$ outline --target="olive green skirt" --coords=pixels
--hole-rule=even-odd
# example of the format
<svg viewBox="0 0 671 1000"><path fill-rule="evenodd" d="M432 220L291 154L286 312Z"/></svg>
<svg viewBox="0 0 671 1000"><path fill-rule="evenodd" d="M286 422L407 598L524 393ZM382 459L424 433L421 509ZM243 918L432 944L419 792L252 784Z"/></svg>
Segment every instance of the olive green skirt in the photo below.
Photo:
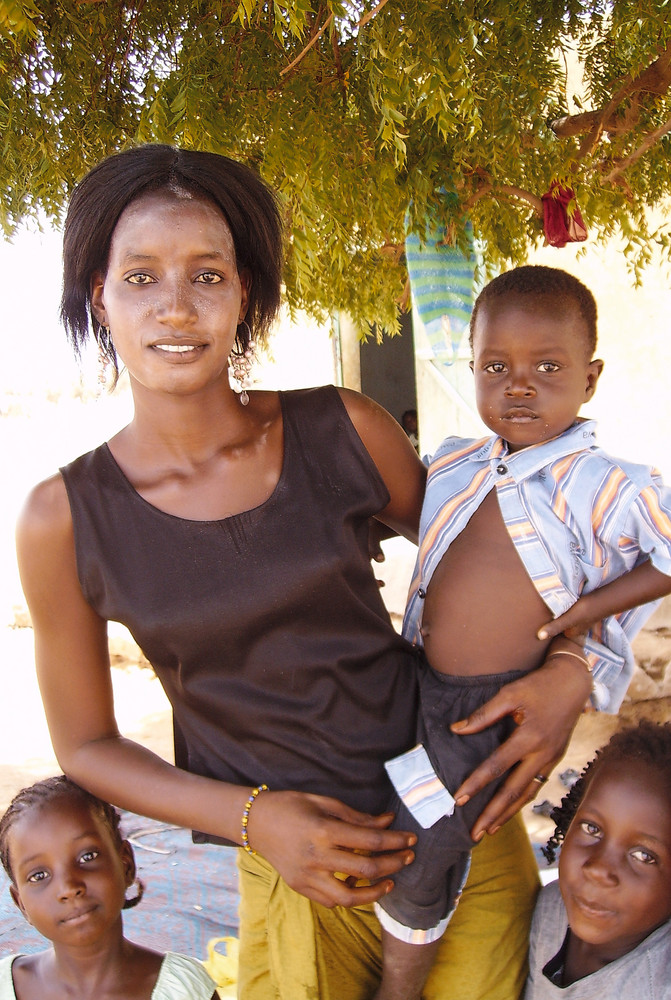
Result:
<svg viewBox="0 0 671 1000"><path fill-rule="evenodd" d="M314 903L290 889L264 859L239 851L238 863L241 878L239 1000L370 1000L380 976L380 929L371 906L329 909ZM517 815L493 837L486 836L473 852L472 866L462 898L442 940L440 951L422 996L427 1000L518 1000L526 979L529 926L539 882L536 863L521 818Z"/></svg>

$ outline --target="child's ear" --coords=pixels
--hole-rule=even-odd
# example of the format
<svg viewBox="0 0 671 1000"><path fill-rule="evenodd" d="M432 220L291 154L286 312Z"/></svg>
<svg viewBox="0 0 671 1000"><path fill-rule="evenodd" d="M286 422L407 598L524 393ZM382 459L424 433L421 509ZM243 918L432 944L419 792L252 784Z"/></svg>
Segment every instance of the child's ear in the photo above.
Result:
<svg viewBox="0 0 671 1000"><path fill-rule="evenodd" d="M604 364L603 360L599 359L594 359L589 363L587 370L587 380L585 397L585 401L591 399L595 392L598 380L603 370Z"/></svg>
<svg viewBox="0 0 671 1000"><path fill-rule="evenodd" d="M133 849L131 845L127 840L123 840L120 849L120 855L123 865L126 884L126 888L129 888L133 883L136 877L136 864Z"/></svg>
<svg viewBox="0 0 671 1000"><path fill-rule="evenodd" d="M14 903L28 923L31 923L23 904L18 889L14 885L10 883L9 888L10 895Z"/></svg>

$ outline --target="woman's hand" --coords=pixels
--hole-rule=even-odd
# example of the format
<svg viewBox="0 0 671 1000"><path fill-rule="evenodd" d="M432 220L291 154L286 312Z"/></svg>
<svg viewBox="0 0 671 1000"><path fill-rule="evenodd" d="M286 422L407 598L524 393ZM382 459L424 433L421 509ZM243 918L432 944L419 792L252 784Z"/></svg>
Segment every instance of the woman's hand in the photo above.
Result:
<svg viewBox="0 0 671 1000"><path fill-rule="evenodd" d="M391 813L373 816L359 812L332 798L303 793L270 791L258 796L249 814L248 833L250 846L271 863L292 889L327 907L360 905L378 900L392 888L394 882L389 877L414 860L411 848L415 841L414 834L386 829L394 817ZM357 880L364 880L365 885L357 885Z"/></svg>
<svg viewBox="0 0 671 1000"><path fill-rule="evenodd" d="M572 732L590 694L592 683L589 672L574 654L578 648L563 637L550 647L551 653L539 669L507 685L493 698L468 718L452 725L452 729L462 735L479 732L509 714L518 726L511 736L465 780L455 794L456 804L461 805L490 782L512 768L505 781L476 822L471 832L474 839L479 840L485 832L493 833L536 795L541 785L533 778L548 775L564 755ZM573 645L572 655L560 656L562 650L567 651Z"/></svg>

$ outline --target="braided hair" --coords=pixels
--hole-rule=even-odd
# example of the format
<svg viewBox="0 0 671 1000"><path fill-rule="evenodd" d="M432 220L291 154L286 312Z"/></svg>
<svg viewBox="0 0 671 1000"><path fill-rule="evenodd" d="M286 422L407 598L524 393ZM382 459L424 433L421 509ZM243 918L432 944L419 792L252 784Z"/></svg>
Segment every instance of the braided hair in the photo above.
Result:
<svg viewBox="0 0 671 1000"><path fill-rule="evenodd" d="M77 801L90 810L92 816L106 826L111 835L114 846L118 850L122 848L123 839L120 827L121 817L116 808L109 803L89 793L64 775L59 775L44 779L20 790L12 800L9 806L0 820L0 862L12 884L16 885L15 875L12 869L9 844L9 834L15 822L34 808L42 808L48 804L67 799ZM136 879L138 891L136 896L125 900L123 908L128 909L137 905L143 896L144 886L140 879Z"/></svg>
<svg viewBox="0 0 671 1000"><path fill-rule="evenodd" d="M562 799L560 805L554 808L550 815L556 826L553 834L542 851L549 864L553 862L582 800L593 778L605 765L620 761L639 761L662 776L668 785L671 794L671 723L657 724L647 720L641 720L638 725L625 728L615 733L607 744L596 752L595 757L587 764L579 778Z"/></svg>

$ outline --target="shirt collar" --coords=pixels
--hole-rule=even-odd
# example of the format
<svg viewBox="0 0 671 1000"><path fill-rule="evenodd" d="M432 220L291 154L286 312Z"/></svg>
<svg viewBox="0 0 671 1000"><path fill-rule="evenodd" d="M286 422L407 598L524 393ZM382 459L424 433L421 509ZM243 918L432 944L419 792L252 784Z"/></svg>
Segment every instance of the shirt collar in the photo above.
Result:
<svg viewBox="0 0 671 1000"><path fill-rule="evenodd" d="M518 481L530 477L549 464L568 455L596 446L596 421L578 418L566 431L554 438L536 445L533 445L516 452L510 452L507 442L497 435L485 440L482 446L470 456L472 461L480 463L505 463L510 474Z"/></svg>

